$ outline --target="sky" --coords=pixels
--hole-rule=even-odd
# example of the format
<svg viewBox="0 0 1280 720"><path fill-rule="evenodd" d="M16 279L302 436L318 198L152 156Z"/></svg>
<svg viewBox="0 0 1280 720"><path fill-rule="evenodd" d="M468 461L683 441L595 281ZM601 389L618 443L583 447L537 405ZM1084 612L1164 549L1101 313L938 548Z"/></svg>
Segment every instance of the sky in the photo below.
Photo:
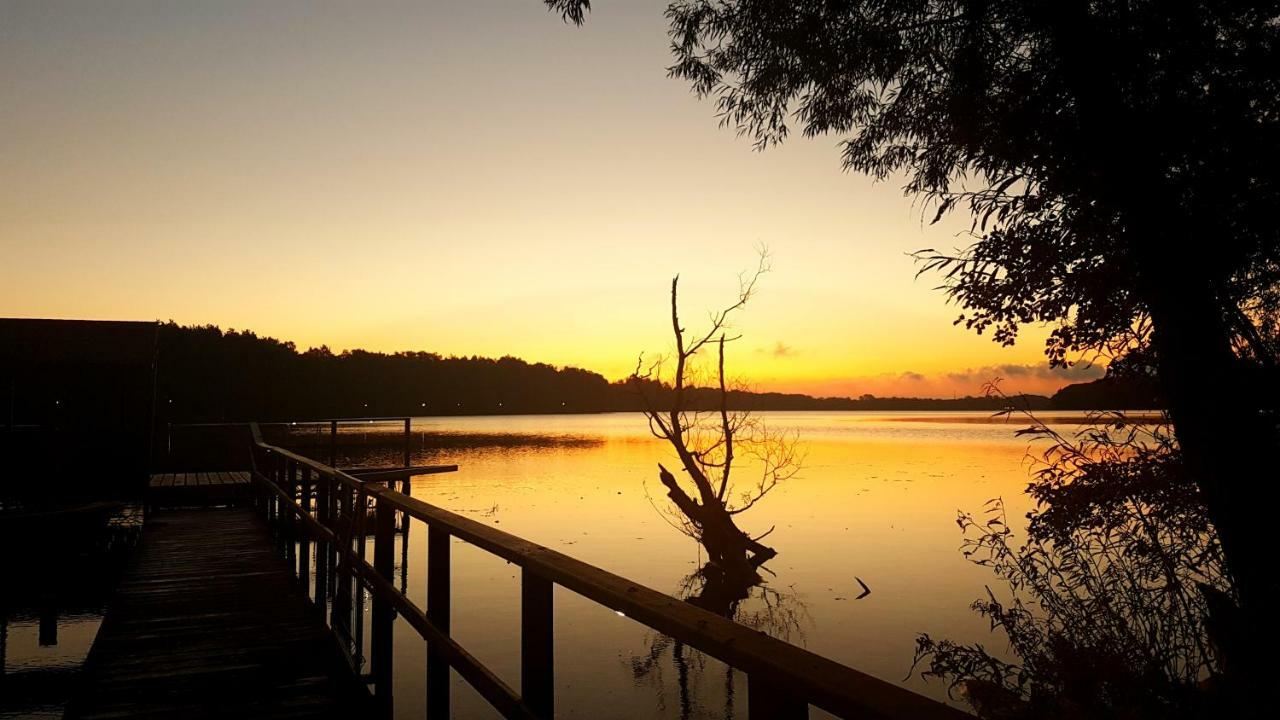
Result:
<svg viewBox="0 0 1280 720"><path fill-rule="evenodd" d="M952 324L959 312L936 288L940 278L917 275L911 250L967 246L968 220L959 216L930 227L930 213L892 181L881 183L841 170L837 136L794 140L763 153L718 124L713 105L665 74L670 61L662 1L600 0L582 28L566 25L537 0L362 2L0 1L0 316L177 321L251 330L311 347L516 357L595 370L614 380L629 374L639 355L670 351L669 284L679 273L685 326L696 331L709 310L732 301L739 273L755 267L757 247L768 246L772 269L734 326L741 336L727 356L730 373L752 388L829 395L951 396L982 393L983 383L999 377L1006 392L1044 392L1102 374L1099 367L1050 372L1042 355L1045 328L1028 328L1016 346L1007 349Z"/></svg>

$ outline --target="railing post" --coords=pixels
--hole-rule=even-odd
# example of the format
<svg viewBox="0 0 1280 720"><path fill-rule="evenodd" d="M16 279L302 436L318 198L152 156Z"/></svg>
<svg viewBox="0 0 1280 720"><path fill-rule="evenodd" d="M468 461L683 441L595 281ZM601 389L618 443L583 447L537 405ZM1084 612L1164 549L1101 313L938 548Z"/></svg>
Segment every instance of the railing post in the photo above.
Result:
<svg viewBox="0 0 1280 720"><path fill-rule="evenodd" d="M411 463L411 419L407 417L404 420L404 438L403 457L404 467L410 467Z"/></svg>
<svg viewBox="0 0 1280 720"><path fill-rule="evenodd" d="M327 541L321 537L316 542L316 555L314 586L314 594L317 605L323 613L328 592L328 575L329 565L332 549ZM330 488L333 478L319 472L316 476L316 518L321 526L331 531L334 529L331 521Z"/></svg>
<svg viewBox="0 0 1280 720"><path fill-rule="evenodd" d="M373 595L373 612L371 634L371 670L374 681L374 695L380 710L388 717L392 715L393 653L393 624L395 616L390 600L376 591ZM394 552L395 508L388 499L378 496L376 500L375 525L374 571L389 584L394 584Z"/></svg>
<svg viewBox="0 0 1280 720"><path fill-rule="evenodd" d="M334 489L337 494L337 512L336 553L337 561L335 577L335 588L331 625L341 630L345 636L345 641L350 642L352 637L351 606L352 597L351 576L352 570L348 558L351 551L351 534L353 530L352 503L352 489L342 482L335 479ZM360 649L355 648L355 654L359 655Z"/></svg>
<svg viewBox="0 0 1280 720"><path fill-rule="evenodd" d="M771 683L761 672L748 675L748 717L757 720L762 718L784 720L803 720L809 717L808 704L804 700Z"/></svg>
<svg viewBox="0 0 1280 720"><path fill-rule="evenodd" d="M302 469L299 492L299 501L301 512L298 525L299 537L299 578L302 582L302 587L305 594L310 583L311 557L310 526L305 520L310 513L311 507L312 471L310 466L304 465Z"/></svg>
<svg viewBox="0 0 1280 720"><path fill-rule="evenodd" d="M400 589L402 593L408 593L407 585L408 579L409 551L409 527L410 519L406 511L403 517L404 526L402 530L401 557Z"/></svg>
<svg viewBox="0 0 1280 720"><path fill-rule="evenodd" d="M329 466L333 468L337 467L336 459L337 451L337 433L338 425L337 420L330 420L330 459Z"/></svg>
<svg viewBox="0 0 1280 720"><path fill-rule="evenodd" d="M282 478L284 474L284 458L277 454L272 464L272 471L270 477L272 486L269 498L271 510L271 528L273 537L275 541L277 554L284 557L284 546L281 540L282 536L281 528L280 505L280 499L276 489L282 485Z"/></svg>
<svg viewBox="0 0 1280 720"><path fill-rule="evenodd" d="M428 525L427 568L427 615L432 624L447 636L450 631L450 604L451 590L450 545L451 537L447 530ZM442 654L429 643L427 662L427 717L432 720L450 717L450 669Z"/></svg>
<svg viewBox="0 0 1280 720"><path fill-rule="evenodd" d="M263 504L264 496L262 493L262 485L259 478L261 459L261 454L256 445L251 445L250 456L251 454L250 475L250 493L252 497L252 507L254 511L260 515L263 515Z"/></svg>
<svg viewBox="0 0 1280 720"><path fill-rule="evenodd" d="M408 476L401 480L401 492L407 496L412 497L411 486L411 480ZM408 511L403 511L401 521L401 531L405 534L407 539L410 517Z"/></svg>
<svg viewBox="0 0 1280 720"><path fill-rule="evenodd" d="M297 573L297 563L295 541L297 535L295 531L297 520L295 514L292 500L295 496L297 481L297 463L292 460L286 460L282 486L287 499L281 498L281 510L283 517L283 523L285 546L285 556L292 573Z"/></svg>
<svg viewBox="0 0 1280 720"><path fill-rule="evenodd" d="M355 606L351 617L354 624L353 642L356 652L356 668L363 668L366 661L364 654L365 585L357 576L354 568L351 568L355 598ZM365 485L361 483L354 493L353 517L356 539L356 555L359 562L367 562L366 557L369 509L368 496Z"/></svg>
<svg viewBox="0 0 1280 720"><path fill-rule="evenodd" d="M521 656L522 695L525 702L536 715L543 718L552 718L554 713L553 591L553 583L522 567Z"/></svg>

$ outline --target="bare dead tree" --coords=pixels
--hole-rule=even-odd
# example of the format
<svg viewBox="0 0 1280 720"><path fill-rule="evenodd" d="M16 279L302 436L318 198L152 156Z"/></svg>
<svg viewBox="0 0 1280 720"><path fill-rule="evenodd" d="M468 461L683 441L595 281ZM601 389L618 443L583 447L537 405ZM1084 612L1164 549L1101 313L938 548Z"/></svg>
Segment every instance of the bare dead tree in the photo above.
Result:
<svg viewBox="0 0 1280 720"><path fill-rule="evenodd" d="M646 366L642 355L630 380L643 397L651 433L670 444L680 462L680 477L659 463L659 478L672 505L664 512L671 524L700 542L707 551L710 564L720 569L732 582L747 585L760 582L758 568L778 553L760 542L773 528L753 537L738 527L734 517L753 507L781 483L793 477L801 466L794 437L771 431L748 411L730 409L730 387L725 368L725 347L740 336L729 336L731 316L745 306L756 290L760 278L769 270L768 253L762 250L755 272L741 277L736 301L710 316L707 330L691 334L681 324L678 303L679 275L672 280L670 299L675 352L673 358L660 358ZM714 351L713 389L697 388L698 363L706 351ZM754 473L745 480L734 469L750 470ZM743 459L755 462L743 469L735 466Z"/></svg>

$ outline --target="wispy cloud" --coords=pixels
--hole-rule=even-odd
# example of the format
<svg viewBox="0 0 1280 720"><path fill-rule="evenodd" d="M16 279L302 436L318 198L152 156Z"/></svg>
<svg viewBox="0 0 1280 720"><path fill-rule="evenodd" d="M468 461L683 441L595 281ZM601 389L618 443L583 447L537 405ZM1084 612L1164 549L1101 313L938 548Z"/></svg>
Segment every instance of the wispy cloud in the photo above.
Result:
<svg viewBox="0 0 1280 720"><path fill-rule="evenodd" d="M1052 381L1064 381L1068 383L1081 382L1097 379L1103 376L1106 370L1102 366L1081 364L1068 367L1050 367L1046 364L1031 365L1004 364L971 368L946 374L946 378L954 382L984 383L997 379L1006 379L1010 380L1029 379Z"/></svg>
<svg viewBox="0 0 1280 720"><path fill-rule="evenodd" d="M1065 385L1097 379L1104 375L1106 369L1101 366L1078 365L1067 368L1051 368L1046 364L1003 364L968 368L947 372L928 373L911 370L873 375L839 377L792 382L767 383L770 389L801 392L818 395L847 396L855 397L867 393L879 396L930 397L947 397L983 394L986 384L1000 379L1000 389L1009 394L1026 393L1050 395Z"/></svg>
<svg viewBox="0 0 1280 720"><path fill-rule="evenodd" d="M767 354L775 358L785 358L794 357L799 353L792 347L779 340L770 348L758 348L756 352L762 354Z"/></svg>

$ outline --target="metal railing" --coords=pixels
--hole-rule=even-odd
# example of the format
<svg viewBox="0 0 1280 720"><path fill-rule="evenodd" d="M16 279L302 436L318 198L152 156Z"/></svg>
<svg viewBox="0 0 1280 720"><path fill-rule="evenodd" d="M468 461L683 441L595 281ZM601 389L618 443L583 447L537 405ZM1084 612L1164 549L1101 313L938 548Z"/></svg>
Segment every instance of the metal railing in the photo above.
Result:
<svg viewBox="0 0 1280 720"><path fill-rule="evenodd" d="M279 549L303 581L313 581L318 607L330 606L329 625L342 639L350 641L352 582L367 589L371 596L370 671L366 676L379 709L391 713L393 621L400 615L427 643L427 717L442 718L449 714L449 668L453 669L506 718L551 718L554 710L553 586L559 585L720 660L748 675L748 714L754 718L805 718L811 704L846 718L969 719L965 713L840 664L571 557L376 484L366 482L327 465L264 442L253 424L253 475L258 489L257 507L277 533ZM457 538L521 567L521 686L518 693L450 636L450 538ZM398 514L424 522L428 527L426 609L420 608L394 582L393 538ZM373 522L373 561L366 560L367 523ZM315 568L310 567L314 542ZM354 643L358 656L363 641ZM364 663L357 657L357 673Z"/></svg>

